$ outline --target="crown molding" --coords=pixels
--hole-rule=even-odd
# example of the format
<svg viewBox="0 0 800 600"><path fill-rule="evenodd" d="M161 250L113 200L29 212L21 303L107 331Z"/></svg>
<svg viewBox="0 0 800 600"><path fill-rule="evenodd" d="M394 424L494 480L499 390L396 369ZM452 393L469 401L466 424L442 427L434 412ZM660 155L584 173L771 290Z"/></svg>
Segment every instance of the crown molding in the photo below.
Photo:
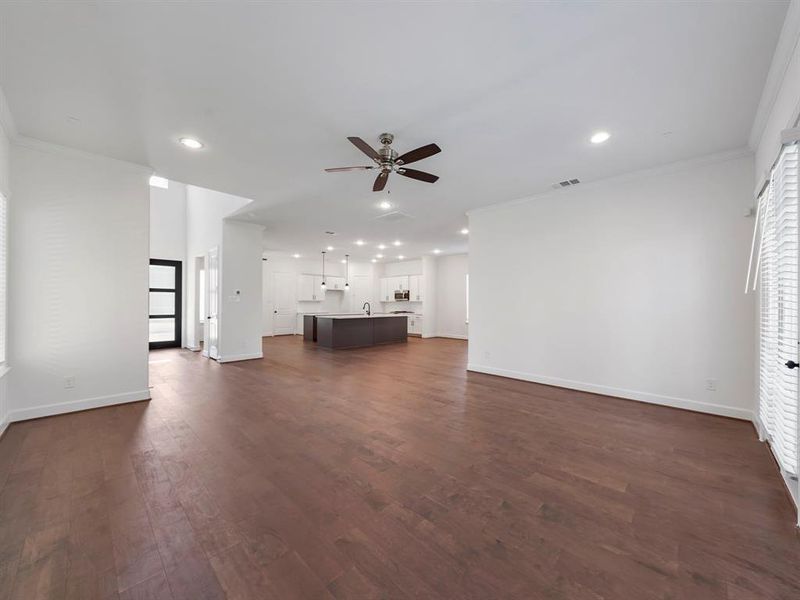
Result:
<svg viewBox="0 0 800 600"><path fill-rule="evenodd" d="M154 169L149 166L97 154L25 136L18 135L10 141L15 145L47 153L93 161L104 164L111 165L149 174L154 174Z"/></svg>
<svg viewBox="0 0 800 600"><path fill-rule="evenodd" d="M581 184L576 188L569 188L554 190L550 190L537 194L472 209L466 212L467 216L507 208L515 205L528 203L564 194L576 193L587 190L599 189L645 178L685 171L700 167L748 157L753 157L754 153L747 147L711 154L630 172Z"/></svg>
<svg viewBox="0 0 800 600"><path fill-rule="evenodd" d="M800 0L792 0L788 8L787 12L770 66L763 91L756 112L748 141L749 147L755 150L759 145L764 134L767 123L784 81L787 72L800 40Z"/></svg>

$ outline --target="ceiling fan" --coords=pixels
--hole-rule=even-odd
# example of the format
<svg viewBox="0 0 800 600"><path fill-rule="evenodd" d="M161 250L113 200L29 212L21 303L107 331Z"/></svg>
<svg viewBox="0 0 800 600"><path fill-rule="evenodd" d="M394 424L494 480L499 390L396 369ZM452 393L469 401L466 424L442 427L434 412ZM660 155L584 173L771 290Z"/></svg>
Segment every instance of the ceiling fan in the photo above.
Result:
<svg viewBox="0 0 800 600"><path fill-rule="evenodd" d="M405 165L421 160L441 152L440 148L435 144L429 144L400 155L391 147L394 137L391 133L382 133L378 138L382 146L377 151L359 137L348 137L347 139L374 161L376 165L333 168L326 168L325 172L338 172L360 170L379 169L380 171L373 185L373 192L382 191L386 186L389 174L393 172L414 179L429 183L435 183L440 177L431 174L413 169L406 168Z"/></svg>

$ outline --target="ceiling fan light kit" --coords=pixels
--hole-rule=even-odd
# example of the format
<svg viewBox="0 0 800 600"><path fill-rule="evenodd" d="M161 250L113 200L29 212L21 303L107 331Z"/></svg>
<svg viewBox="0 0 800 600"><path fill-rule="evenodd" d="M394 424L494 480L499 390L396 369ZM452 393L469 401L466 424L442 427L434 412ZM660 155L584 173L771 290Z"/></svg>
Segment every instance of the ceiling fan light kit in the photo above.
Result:
<svg viewBox="0 0 800 600"><path fill-rule="evenodd" d="M406 177L429 183L435 183L439 178L435 175L413 169L406 168L405 165L427 158L442 151L435 143L426 145L401 155L391 147L394 139L393 133L382 133L378 138L381 144L380 149L376 150L359 137L348 137L347 139L373 161L375 165L332 168L325 169L326 172L341 172L346 171L380 169L373 186L373 192L382 191L386 186L389 175L393 172Z"/></svg>

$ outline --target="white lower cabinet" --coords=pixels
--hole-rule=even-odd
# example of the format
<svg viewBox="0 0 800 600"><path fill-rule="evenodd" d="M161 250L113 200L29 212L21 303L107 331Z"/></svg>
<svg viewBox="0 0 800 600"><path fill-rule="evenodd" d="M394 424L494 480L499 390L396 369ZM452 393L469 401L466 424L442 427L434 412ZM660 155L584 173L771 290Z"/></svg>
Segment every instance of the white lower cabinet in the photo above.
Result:
<svg viewBox="0 0 800 600"><path fill-rule="evenodd" d="M408 333L422 335L422 315L408 315Z"/></svg>

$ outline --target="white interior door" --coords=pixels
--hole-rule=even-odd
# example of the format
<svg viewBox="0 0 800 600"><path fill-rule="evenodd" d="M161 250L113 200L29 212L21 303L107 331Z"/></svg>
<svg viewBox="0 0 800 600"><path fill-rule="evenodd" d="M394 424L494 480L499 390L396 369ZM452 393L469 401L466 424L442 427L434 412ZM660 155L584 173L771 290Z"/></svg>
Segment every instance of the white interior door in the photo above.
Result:
<svg viewBox="0 0 800 600"><path fill-rule="evenodd" d="M219 358L218 345L219 347L219 327L218 323L219 317L219 255L218 248L214 247L208 253L206 263L206 279L207 297L206 306L207 310L205 338L203 354L211 358L215 359Z"/></svg>
<svg viewBox="0 0 800 600"><path fill-rule="evenodd" d="M295 333L295 329L297 309L297 281L295 275L291 273L274 272L272 277L273 305L273 335L290 335Z"/></svg>

